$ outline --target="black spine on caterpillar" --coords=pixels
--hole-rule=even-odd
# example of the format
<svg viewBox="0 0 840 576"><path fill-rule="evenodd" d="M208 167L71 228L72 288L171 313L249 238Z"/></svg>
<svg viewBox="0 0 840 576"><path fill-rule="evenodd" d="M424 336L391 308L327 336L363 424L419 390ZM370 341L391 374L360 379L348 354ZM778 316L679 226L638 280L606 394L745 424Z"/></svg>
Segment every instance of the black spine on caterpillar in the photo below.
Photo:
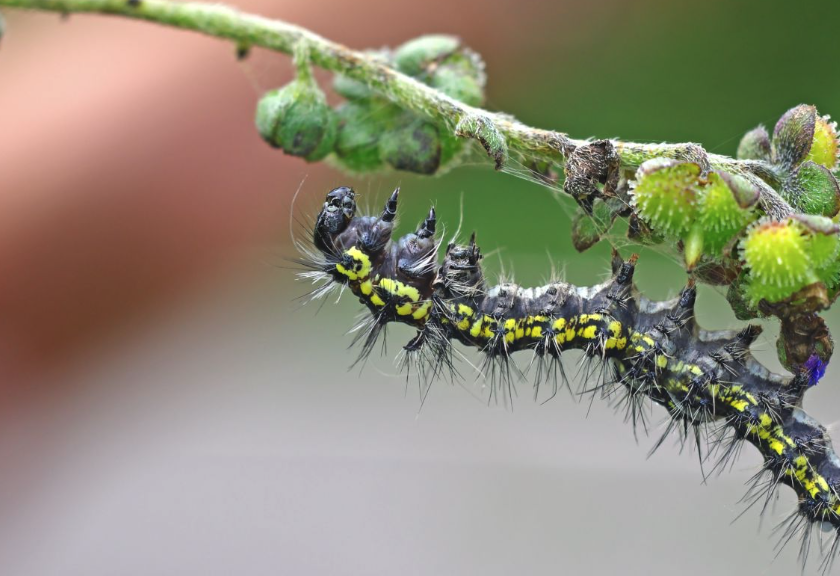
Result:
<svg viewBox="0 0 840 576"><path fill-rule="evenodd" d="M792 376L773 374L752 357L749 349L762 330L752 325L738 331L703 331L693 317L696 291L692 280L673 300L654 302L641 295L632 283L637 257L624 261L615 252L609 281L586 288L559 281L535 288L524 288L512 283L488 286L480 266L481 254L473 235L467 245L448 244L442 265L436 266L435 218L434 209L416 232L393 242L390 237L397 203L396 190L379 217L355 216L354 192L347 187L331 191L315 225L315 244L326 257L318 265L335 282L347 286L374 314L361 353L367 356L381 327L390 322L403 322L418 329L417 335L404 347L407 353L419 355L435 375L451 364L452 340L481 349L490 365L507 367L512 353L529 350L538 362L558 366L563 352L574 348L612 368L612 375L598 386L606 396L621 389L630 419L643 422L642 402L648 398L665 407L672 418L666 434L676 429L684 441L691 433L700 447L701 431L712 427L710 449L717 452L719 470L733 460L745 440L757 447L765 460L747 500L752 503L771 496L779 484L791 485L799 499L798 511L781 528L781 544L801 532L805 555L812 525L819 524L835 533L823 566L827 570L840 545L840 463L824 427L801 411L802 396L824 373L824 365L815 355ZM538 379L557 373L549 369L538 371Z"/></svg>

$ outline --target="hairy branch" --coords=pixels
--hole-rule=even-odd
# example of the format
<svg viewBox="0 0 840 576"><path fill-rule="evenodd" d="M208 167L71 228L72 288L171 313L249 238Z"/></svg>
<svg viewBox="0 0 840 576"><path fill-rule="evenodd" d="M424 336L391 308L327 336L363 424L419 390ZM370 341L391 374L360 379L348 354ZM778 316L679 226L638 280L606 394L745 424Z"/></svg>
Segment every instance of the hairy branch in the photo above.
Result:
<svg viewBox="0 0 840 576"><path fill-rule="evenodd" d="M504 114L492 113L460 102L394 69L382 61L324 38L304 28L281 21L243 13L222 5L185 2L179 3L163 0L0 0L0 6L63 13L98 13L138 19L190 30L234 41L240 51L255 46L289 54L293 53L296 46L305 45L311 61L318 66L360 82L404 108L446 127L454 134L474 138L485 144L484 136L473 127L479 126L497 132L503 136L508 149L532 159L541 159L562 165L573 151L587 141L571 139L565 133L529 127ZM645 161L657 157L680 159L699 151L711 168L724 170L747 177L761 190L762 204L767 213L780 219L792 212L791 206L765 181L773 168L761 161L742 161L719 155L708 154L695 144L648 144L613 141L623 169L629 172L636 169ZM495 150L487 150L500 169L505 159Z"/></svg>

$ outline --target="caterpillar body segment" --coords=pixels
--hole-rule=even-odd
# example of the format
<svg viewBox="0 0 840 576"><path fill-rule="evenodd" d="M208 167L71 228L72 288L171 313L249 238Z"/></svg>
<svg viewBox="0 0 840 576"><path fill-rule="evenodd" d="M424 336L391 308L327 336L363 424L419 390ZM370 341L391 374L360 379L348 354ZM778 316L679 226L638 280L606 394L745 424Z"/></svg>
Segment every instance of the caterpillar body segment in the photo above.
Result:
<svg viewBox="0 0 840 576"><path fill-rule="evenodd" d="M624 261L614 252L611 279L595 286L580 287L561 281L529 289L510 282L491 287L481 270L481 253L473 235L466 245L448 244L441 265L436 265L435 216L433 208L416 232L395 240L391 236L399 191L395 191L379 217L356 216L353 190L346 187L331 191L315 223L315 244L322 253L317 272L350 289L374 315L361 353L367 356L381 328L390 322L401 322L417 328L417 334L403 349L418 360L427 376L434 377L453 367L453 341L482 350L489 367L501 367L503 377L514 352L528 351L538 363L537 384L562 370L562 353L575 348L607 369L597 386L606 397L618 392L632 422L644 424L644 403L650 399L666 408L671 418L666 433L677 431L682 438L706 439L706 453L700 452L701 464L714 454L718 471L732 463L745 440L756 447L765 461L745 500L751 504L768 501L780 483L792 487L800 500L795 515L780 527L781 544L801 533L804 554L812 526L821 525L834 537L822 566L827 571L840 545L840 463L825 429L801 409L803 395L822 375L826 366L815 354L788 376L772 373L751 356L750 347L762 330L751 324L738 331L708 331L699 327L694 316L696 290L692 279L675 299L653 302L640 294L633 283L637 257Z"/></svg>
<svg viewBox="0 0 840 576"><path fill-rule="evenodd" d="M381 326L395 320L419 327L423 326L431 308L431 281L434 275L437 246L434 240L436 218L433 208L415 233L407 235L394 242L391 238L396 212L399 189L394 191L380 216L356 216L355 192L351 188L342 187L331 191L316 221L315 232L315 246L325 253L324 270L334 281L347 286L373 313Z"/></svg>

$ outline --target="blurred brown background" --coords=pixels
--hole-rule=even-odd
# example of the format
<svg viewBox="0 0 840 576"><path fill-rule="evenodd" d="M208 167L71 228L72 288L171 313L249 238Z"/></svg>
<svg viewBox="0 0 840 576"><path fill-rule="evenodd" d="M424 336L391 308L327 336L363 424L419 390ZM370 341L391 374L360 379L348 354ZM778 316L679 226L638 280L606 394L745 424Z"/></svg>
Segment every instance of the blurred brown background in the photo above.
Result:
<svg viewBox="0 0 840 576"><path fill-rule="evenodd" d="M568 205L540 187L482 167L465 167L436 180L389 173L360 179L284 156L262 144L253 128L253 109L261 90L285 83L291 74L287 57L258 52L241 65L229 43L152 25L93 16L60 17L7 11L8 31L0 46L0 539L0 574L293 574L728 573L788 574L797 569L795 545L773 560L771 527L794 507L786 492L758 532L755 512L729 526L742 507L736 503L759 460L749 448L731 472L702 485L696 457L667 446L647 462L648 438L635 443L629 427L603 403L574 403L566 393L542 407L531 404L525 383L513 411L487 407L470 396L477 384L437 385L419 415L417 393L398 376L389 356L352 371L344 334L357 307L350 298L317 314L293 300L307 289L293 281L289 222L292 194L302 187L296 210L316 211L326 189L350 183L374 206L400 184L403 227L409 230L433 201L450 229L456 228L463 196L465 230L476 228L485 251L502 250L489 268L512 267L524 283L540 283L550 260L565 267L568 280L591 284L606 271L607 246L583 256L573 253L568 236ZM426 32L454 32L483 55L489 67L489 106L571 135L700 142L715 152L733 154L741 133L803 101L840 114L835 3L736 3L470 1L238 2L237 7L301 24L354 48L392 46ZM684 277L668 259L650 254L643 258L638 281L656 298L678 290ZM805 403L825 424L840 419L836 372L833 368ZM737 325L719 294L707 289L699 302L705 325ZM758 354L773 366L772 324ZM392 356L410 333L397 327L389 338Z"/></svg>

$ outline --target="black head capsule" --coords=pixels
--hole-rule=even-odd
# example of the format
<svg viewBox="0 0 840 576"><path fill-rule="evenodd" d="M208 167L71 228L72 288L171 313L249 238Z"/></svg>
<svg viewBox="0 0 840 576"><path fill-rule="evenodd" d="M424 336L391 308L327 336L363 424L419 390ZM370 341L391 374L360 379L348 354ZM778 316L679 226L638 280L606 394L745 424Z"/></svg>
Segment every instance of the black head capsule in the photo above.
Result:
<svg viewBox="0 0 840 576"><path fill-rule="evenodd" d="M397 205L400 189L399 187L395 189L386 203L380 219L381 220L388 223L393 222L396 216Z"/></svg>
<svg viewBox="0 0 840 576"><path fill-rule="evenodd" d="M314 234L314 240L317 248L325 252L333 251L333 239L345 230L355 215L356 210L355 193L353 189L348 187L338 187L328 193L324 204L316 219Z"/></svg>
<svg viewBox="0 0 840 576"><path fill-rule="evenodd" d="M436 215L434 207L432 207L427 218L426 218L421 226L416 233L419 238L424 239L432 237L435 233L436 225Z"/></svg>

